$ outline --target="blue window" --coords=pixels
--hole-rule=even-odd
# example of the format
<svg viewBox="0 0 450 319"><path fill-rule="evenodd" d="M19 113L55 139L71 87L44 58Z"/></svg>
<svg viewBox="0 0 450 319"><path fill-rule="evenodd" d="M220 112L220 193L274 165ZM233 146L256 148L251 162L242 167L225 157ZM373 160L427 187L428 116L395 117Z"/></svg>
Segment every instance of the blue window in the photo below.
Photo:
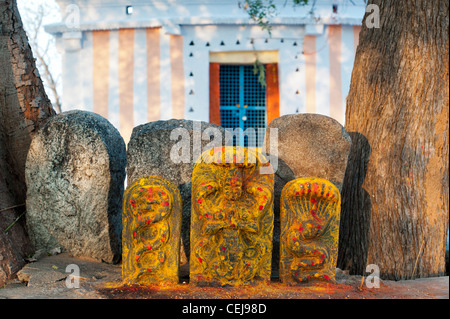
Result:
<svg viewBox="0 0 450 319"><path fill-rule="evenodd" d="M262 147L264 136L264 131L266 127L266 87L260 84L258 80L258 74L254 74L253 65L220 65L220 112L221 126L227 129L232 129L236 133L233 138L233 146L239 146Z"/></svg>

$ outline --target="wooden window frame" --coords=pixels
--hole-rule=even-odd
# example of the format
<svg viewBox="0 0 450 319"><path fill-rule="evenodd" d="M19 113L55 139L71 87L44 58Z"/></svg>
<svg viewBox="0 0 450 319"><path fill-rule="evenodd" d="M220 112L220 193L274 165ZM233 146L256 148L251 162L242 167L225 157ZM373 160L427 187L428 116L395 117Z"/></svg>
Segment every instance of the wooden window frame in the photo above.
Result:
<svg viewBox="0 0 450 319"><path fill-rule="evenodd" d="M279 86L278 63L269 63L265 65L266 93L266 105L267 119L266 128L272 120L280 116L279 105ZM209 77L210 81L209 96L209 122L214 124L221 125L220 114L220 63L215 62L211 62L209 68Z"/></svg>

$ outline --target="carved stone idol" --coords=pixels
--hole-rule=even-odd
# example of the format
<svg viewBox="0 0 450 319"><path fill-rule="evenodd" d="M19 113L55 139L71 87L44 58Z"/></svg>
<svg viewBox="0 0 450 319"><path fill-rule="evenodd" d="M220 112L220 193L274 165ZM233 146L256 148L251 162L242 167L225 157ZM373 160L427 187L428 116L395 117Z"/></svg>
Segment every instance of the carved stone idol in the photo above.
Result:
<svg viewBox="0 0 450 319"><path fill-rule="evenodd" d="M241 147L221 147L209 150L203 153L201 158L194 167L192 186L191 231L190 282L196 285L242 285L260 280L265 281L270 281L271 267L273 223L273 203L274 175L270 164L263 155L252 149Z"/></svg>
<svg viewBox="0 0 450 319"><path fill-rule="evenodd" d="M137 180L132 184L128 186L124 194L123 215L123 264L122 268L123 282L127 284L157 284L163 282L169 282L178 283L179 278L180 240L182 203L179 191L170 181L158 176L149 176Z"/></svg>
<svg viewBox="0 0 450 319"><path fill-rule="evenodd" d="M281 198L281 217L280 256L280 278L283 283L294 284L311 280L327 280L334 281L338 250L340 214L340 194L338 188L329 181L321 178L307 177L293 180L286 184L282 191Z"/></svg>

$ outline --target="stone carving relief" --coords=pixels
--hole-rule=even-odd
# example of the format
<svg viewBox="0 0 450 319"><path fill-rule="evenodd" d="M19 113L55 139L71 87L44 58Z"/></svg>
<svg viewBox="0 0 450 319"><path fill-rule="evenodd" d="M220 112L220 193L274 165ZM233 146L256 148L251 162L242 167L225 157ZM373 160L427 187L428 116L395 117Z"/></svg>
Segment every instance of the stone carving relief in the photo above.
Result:
<svg viewBox="0 0 450 319"><path fill-rule="evenodd" d="M158 176L150 176L137 180L127 188L124 195L123 216L123 266L122 271L124 284L157 284L163 282L172 282L177 283L179 279L178 274L179 270L180 250L181 213L182 209L180 192L170 181Z"/></svg>
<svg viewBox="0 0 450 319"><path fill-rule="evenodd" d="M269 281L271 270L273 220L273 204L274 176L270 164L263 155L250 148L236 147L220 147L203 152L201 160L194 166L192 186L191 233L190 282L197 285L238 285L254 282L258 280Z"/></svg>
<svg viewBox="0 0 450 319"><path fill-rule="evenodd" d="M340 194L338 189L333 183L321 178L308 177L293 180L286 184L282 191L281 198L281 217L280 262L280 278L284 283L295 284L312 280L329 280L334 281L338 249L340 214Z"/></svg>

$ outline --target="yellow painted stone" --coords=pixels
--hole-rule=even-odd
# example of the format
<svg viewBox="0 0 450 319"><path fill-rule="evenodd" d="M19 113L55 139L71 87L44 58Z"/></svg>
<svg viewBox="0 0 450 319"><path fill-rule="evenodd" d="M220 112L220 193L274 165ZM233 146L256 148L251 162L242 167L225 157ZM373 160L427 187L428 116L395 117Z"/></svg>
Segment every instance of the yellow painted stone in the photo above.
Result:
<svg viewBox="0 0 450 319"><path fill-rule="evenodd" d="M280 218L281 229L280 244L280 278L283 283L294 284L311 280L327 280L334 281L338 252L338 248L341 198L338 188L328 180L312 177L294 179L287 183L281 193Z"/></svg>
<svg viewBox="0 0 450 319"><path fill-rule="evenodd" d="M241 285L254 282L258 280L270 281L271 268L273 221L274 175L270 164L262 154L251 148L237 147L221 147L209 150L203 153L193 170L192 184L190 282L195 285Z"/></svg>
<svg viewBox="0 0 450 319"><path fill-rule="evenodd" d="M179 278L180 242L182 203L180 193L176 186L169 181L159 176L149 176L140 179L128 186L124 194L123 211L122 219L123 223L123 231L122 235L123 251L122 277L125 284L157 284L167 282L178 283Z"/></svg>

